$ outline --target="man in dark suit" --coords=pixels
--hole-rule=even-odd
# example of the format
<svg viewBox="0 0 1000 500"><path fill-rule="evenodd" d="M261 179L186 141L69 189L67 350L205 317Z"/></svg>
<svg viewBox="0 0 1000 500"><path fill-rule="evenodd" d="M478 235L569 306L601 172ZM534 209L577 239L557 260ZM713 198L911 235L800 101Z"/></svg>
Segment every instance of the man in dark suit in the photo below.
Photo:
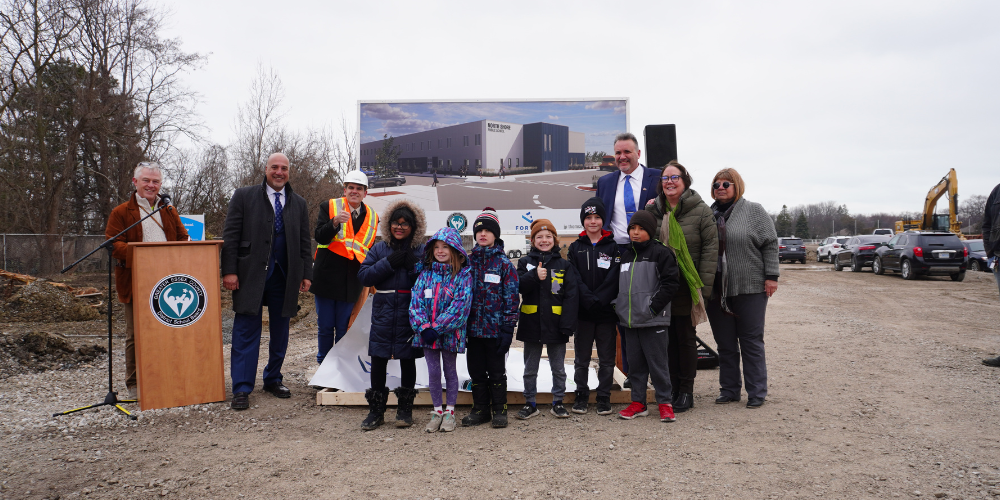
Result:
<svg viewBox="0 0 1000 500"><path fill-rule="evenodd" d="M654 200L656 196L656 186L660 179L661 171L641 165L639 159L641 155L636 138L633 134L627 132L616 135L614 146L615 161L619 171L606 174L598 180L597 195L605 205L608 215L604 223L604 229L611 231L622 254L628 248L630 240L627 228L632 215L637 211L644 209L647 203ZM629 366L625 354L625 337L621 336L622 371L627 374Z"/></svg>
<svg viewBox="0 0 1000 500"><path fill-rule="evenodd" d="M265 304L269 312L269 358L263 373L264 390L280 398L290 398L290 392L282 383L281 369L288 341L289 320L298 311L298 293L309 289L312 276L311 242L306 201L294 192L288 182L290 174L289 160L284 154L274 153L267 160L264 183L237 189L230 200L224 231L221 265L225 289L233 290L233 309L236 313L233 328L231 367L233 398L231 405L234 410L249 408L249 394L254 389L262 328L262 309Z"/></svg>
<svg viewBox="0 0 1000 500"><path fill-rule="evenodd" d="M641 153L635 136L629 132L616 135L614 146L615 160L619 171L606 174L598 180L597 195L608 209L608 216L604 228L612 232L617 243L621 246L628 246L629 238L627 229L630 218L636 211L644 209L647 203L656 198L656 185L660 180L661 170L646 167L638 163Z"/></svg>

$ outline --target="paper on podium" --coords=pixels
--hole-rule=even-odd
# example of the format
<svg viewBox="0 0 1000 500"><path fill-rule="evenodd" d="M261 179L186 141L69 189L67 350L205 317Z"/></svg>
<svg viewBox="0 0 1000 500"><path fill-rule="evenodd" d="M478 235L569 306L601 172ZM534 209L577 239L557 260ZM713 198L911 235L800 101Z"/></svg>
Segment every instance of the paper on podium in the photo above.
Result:
<svg viewBox="0 0 1000 500"><path fill-rule="evenodd" d="M363 392L370 387L371 358L368 354L369 335L371 324L372 294L367 299L355 321L347 333L330 351L310 381L309 385L336 389L347 392ZM524 365L522 351L511 349L508 354L506 364L508 391L523 392L523 377ZM552 386L552 373L548 363L543 359L539 364L537 380L537 393L550 393ZM466 355L460 352L457 359L457 370L460 390L466 390L471 379L467 367ZM401 385L399 362L391 359L387 369L387 387L393 389ZM428 373L426 364L421 358L416 361L416 388L428 388ZM572 392L577 389L573 379L574 367L566 364L565 369L567 374L566 391ZM598 382L596 371L592 368L588 368L588 385L594 389ZM442 388L447 385L442 375Z"/></svg>

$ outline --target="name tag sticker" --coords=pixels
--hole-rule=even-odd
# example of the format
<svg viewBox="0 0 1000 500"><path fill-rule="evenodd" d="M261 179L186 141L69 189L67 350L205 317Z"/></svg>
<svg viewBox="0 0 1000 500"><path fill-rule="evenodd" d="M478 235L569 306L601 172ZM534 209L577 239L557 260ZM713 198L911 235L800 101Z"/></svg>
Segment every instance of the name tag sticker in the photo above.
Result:
<svg viewBox="0 0 1000 500"><path fill-rule="evenodd" d="M526 269L529 271L534 270L536 266L532 264L528 263L527 265L526 263Z"/></svg>
<svg viewBox="0 0 1000 500"><path fill-rule="evenodd" d="M487 283L500 283L500 276L495 274L485 274L484 278L484 282Z"/></svg>
<svg viewBox="0 0 1000 500"><path fill-rule="evenodd" d="M610 258L600 258L602 259L598 259L597 264L598 268L607 269L611 268L610 267L610 262L611 264Z"/></svg>
<svg viewBox="0 0 1000 500"><path fill-rule="evenodd" d="M431 289L425 289L424 292L424 297L428 299L433 298L433 293Z"/></svg>
<svg viewBox="0 0 1000 500"><path fill-rule="evenodd" d="M621 271L626 272L628 271L630 267L630 263L622 263L621 266Z"/></svg>

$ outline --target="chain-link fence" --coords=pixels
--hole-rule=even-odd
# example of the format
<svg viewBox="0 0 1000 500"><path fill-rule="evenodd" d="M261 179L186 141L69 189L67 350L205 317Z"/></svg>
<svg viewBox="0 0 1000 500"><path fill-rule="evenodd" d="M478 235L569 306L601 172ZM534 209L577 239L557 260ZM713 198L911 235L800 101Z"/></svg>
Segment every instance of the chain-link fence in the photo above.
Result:
<svg viewBox="0 0 1000 500"><path fill-rule="evenodd" d="M104 235L15 234L2 234L2 247L3 269L6 271L37 276L49 276L57 274L65 267L90 252L105 240ZM73 271L83 273L106 272L108 268L107 252L102 250L89 257L77 266Z"/></svg>

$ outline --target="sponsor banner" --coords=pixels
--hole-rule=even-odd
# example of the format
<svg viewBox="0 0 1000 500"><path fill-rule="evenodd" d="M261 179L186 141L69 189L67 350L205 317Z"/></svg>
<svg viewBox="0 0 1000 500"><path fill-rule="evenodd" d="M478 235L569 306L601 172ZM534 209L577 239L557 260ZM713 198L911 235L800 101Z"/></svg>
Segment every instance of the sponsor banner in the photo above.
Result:
<svg viewBox="0 0 1000 500"><path fill-rule="evenodd" d="M199 215L180 215L181 221L188 233L191 241L205 241L205 217L203 213Z"/></svg>
<svg viewBox="0 0 1000 500"><path fill-rule="evenodd" d="M532 210L496 210L500 222L501 234L530 234L530 223L537 218L545 218L551 220L560 236L570 236L579 234L583 229L580 220L580 209L536 209ZM425 211L427 220L427 236L431 235L441 227L452 227L464 235L472 235L472 222L483 212L479 210L445 211Z"/></svg>

